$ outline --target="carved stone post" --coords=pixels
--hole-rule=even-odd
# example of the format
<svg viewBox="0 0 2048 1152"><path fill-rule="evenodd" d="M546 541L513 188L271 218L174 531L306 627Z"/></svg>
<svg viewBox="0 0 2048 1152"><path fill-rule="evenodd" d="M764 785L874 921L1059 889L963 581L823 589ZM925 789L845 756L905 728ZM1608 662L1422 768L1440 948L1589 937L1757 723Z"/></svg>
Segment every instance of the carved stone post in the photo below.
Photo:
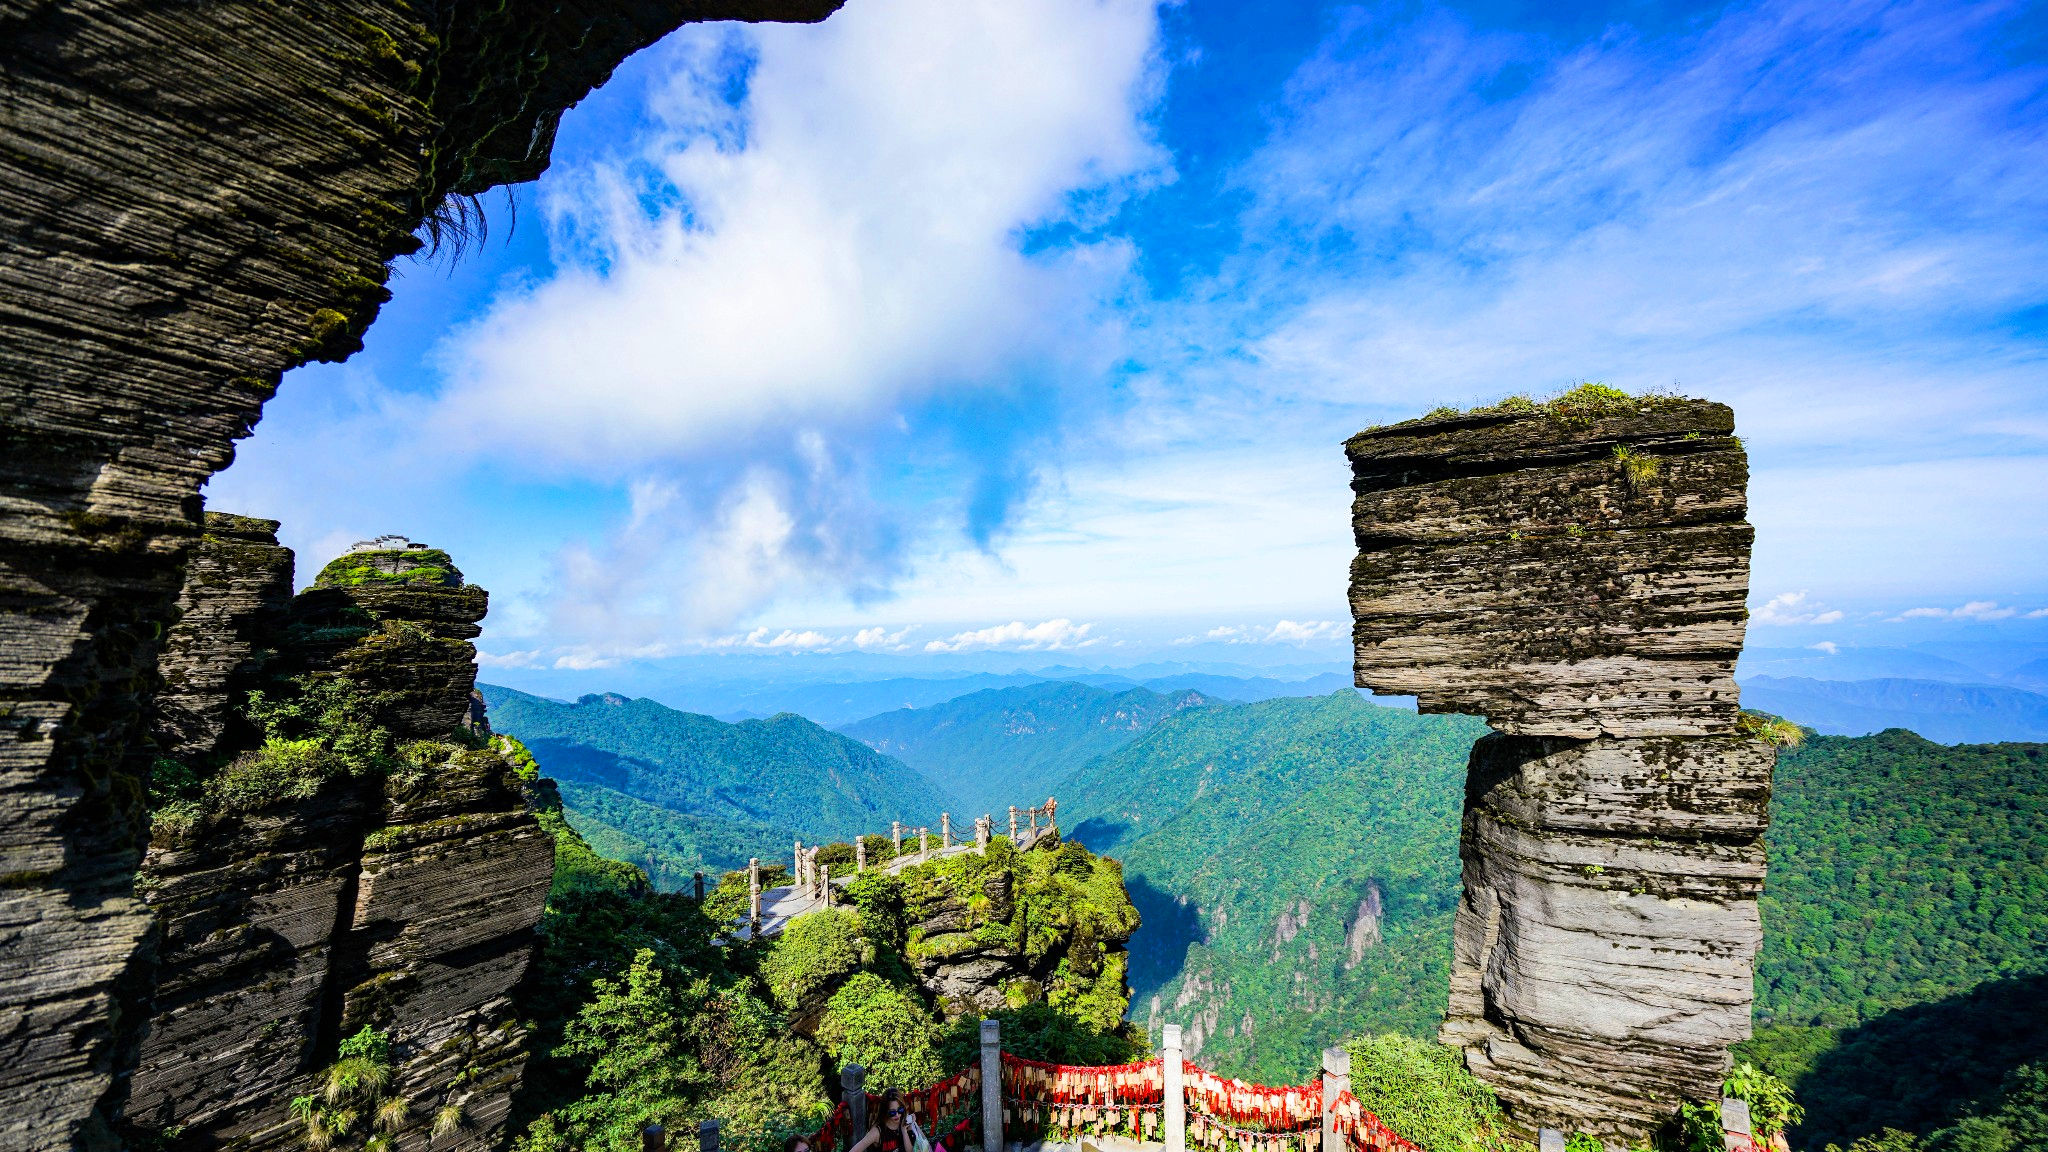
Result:
<svg viewBox="0 0 2048 1152"><path fill-rule="evenodd" d="M1773 748L1741 730L1733 666L1743 643L1752 530L1746 522L1747 461L1727 406L1676 397L1631 398L1585 388L1551 405L1520 405L1375 428L1349 440L1358 556L1351 571L1356 683L1380 693L1415 695L1421 712L1483 715L1495 731L1472 748L1462 834L1463 896L1456 912L1449 1004L1441 1031L1523 1127L1589 1132L1611 1145L1639 1143L1683 1101L1718 1101L1730 1046L1748 1037Z"/></svg>
<svg viewBox="0 0 2048 1152"><path fill-rule="evenodd" d="M841 1070L842 1098L848 1109L848 1129L844 1145L848 1149L866 1134L868 1128L867 1115L868 1098L865 1088L866 1069L861 1064L849 1064ZM829 1152L825 1149L816 1149L812 1152Z"/></svg>
<svg viewBox="0 0 2048 1152"><path fill-rule="evenodd" d="M1746 1100L1733 1097L1723 1097L1720 1106L1721 1122L1724 1134L1724 1146L1727 1152L1743 1152L1753 1146L1754 1138L1751 1108Z"/></svg>
<svg viewBox="0 0 2048 1152"><path fill-rule="evenodd" d="M903 827L900 821L892 821L892 829L893 851L894 857L900 858L902 854L902 845Z"/></svg>
<svg viewBox="0 0 2048 1152"><path fill-rule="evenodd" d="M699 870L693 873L693 887L695 899L701 903L705 896L705 875L703 871Z"/></svg>
<svg viewBox="0 0 2048 1152"><path fill-rule="evenodd" d="M1008 810L1009 820L1009 837L1013 843L1019 838L1019 811L1016 805L1010 805Z"/></svg>
<svg viewBox="0 0 2048 1152"><path fill-rule="evenodd" d="M985 1018L980 1025L980 1049L981 1105L984 1152L1001 1152L1003 1145L1003 1114L1001 1096L1001 1073L999 1021Z"/></svg>
<svg viewBox="0 0 2048 1152"><path fill-rule="evenodd" d="M865 872L866 858L865 836L857 836L855 842L855 855L856 873Z"/></svg>
<svg viewBox="0 0 2048 1152"><path fill-rule="evenodd" d="M951 834L950 817L949 812L942 812L941 819L941 839L940 848L942 852L951 847L950 838Z"/></svg>
<svg viewBox="0 0 2048 1152"><path fill-rule="evenodd" d="M751 933L758 934L762 920L762 894L759 858L751 858L749 864L750 928Z"/></svg>
<svg viewBox="0 0 2048 1152"><path fill-rule="evenodd" d="M1334 1046L1324 1049L1322 1056L1322 1152L1344 1152L1345 1142L1336 1125L1336 1107L1339 1097L1350 1089L1350 1056L1346 1049Z"/></svg>
<svg viewBox="0 0 2048 1152"><path fill-rule="evenodd" d="M804 882L805 848L800 838L795 841L792 871L792 884L801 890Z"/></svg>
<svg viewBox="0 0 2048 1152"><path fill-rule="evenodd" d="M1162 1117L1165 1152L1186 1152L1186 1124L1185 1091L1183 1077L1182 1028L1175 1024L1166 1024L1162 1030L1163 1102Z"/></svg>
<svg viewBox="0 0 2048 1152"><path fill-rule="evenodd" d="M641 1131L641 1146L642 1152L666 1152L665 1129L658 1123L653 1123L645 1126Z"/></svg>
<svg viewBox="0 0 2048 1152"><path fill-rule="evenodd" d="M992 816L985 814L978 818L975 825L976 850L985 855L992 838L991 833Z"/></svg>
<svg viewBox="0 0 2048 1152"><path fill-rule="evenodd" d="M916 829L918 840L918 858L920 863L927 861L929 857L928 827L921 826Z"/></svg>
<svg viewBox="0 0 2048 1152"><path fill-rule="evenodd" d="M720 1144L720 1122L715 1119L706 1119L699 1124L698 1133L699 1152L719 1152Z"/></svg>

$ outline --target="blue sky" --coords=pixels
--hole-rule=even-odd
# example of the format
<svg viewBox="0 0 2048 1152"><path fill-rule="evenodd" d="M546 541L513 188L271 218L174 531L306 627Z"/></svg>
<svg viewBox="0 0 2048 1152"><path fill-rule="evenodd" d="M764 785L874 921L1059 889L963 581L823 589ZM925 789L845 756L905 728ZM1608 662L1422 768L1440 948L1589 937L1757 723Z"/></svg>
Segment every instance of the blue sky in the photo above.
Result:
<svg viewBox="0 0 2048 1152"><path fill-rule="evenodd" d="M487 197L490 237L459 257L405 263L362 355L292 373L234 465L208 488L211 507L281 518L306 576L355 538L396 531L446 547L495 598L482 645L497 672L589 672L719 653L856 653L915 664L1015 653L1101 666L1169 656L1270 664L1342 661L1348 536L1342 439L1364 425L1589 379L1730 402L1753 458L1754 645L1897 644L1936 635L2048 640L2048 15L2040 6L1876 3L1355 5L1119 0L852 0L817 27L692 26L640 55L564 120L552 170L536 184Z"/></svg>

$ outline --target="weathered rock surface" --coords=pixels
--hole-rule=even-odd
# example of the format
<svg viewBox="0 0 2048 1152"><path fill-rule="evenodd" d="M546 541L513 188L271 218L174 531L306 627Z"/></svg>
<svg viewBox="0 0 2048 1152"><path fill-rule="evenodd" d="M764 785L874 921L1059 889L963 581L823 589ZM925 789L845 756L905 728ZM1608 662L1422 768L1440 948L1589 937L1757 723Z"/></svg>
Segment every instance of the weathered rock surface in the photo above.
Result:
<svg viewBox="0 0 2048 1152"><path fill-rule="evenodd" d="M292 606L295 666L313 674L342 676L374 694L380 721L401 737L434 738L453 732L469 716L476 674L474 640L489 606L487 591L469 584L443 552L355 552L330 564Z"/></svg>
<svg viewBox="0 0 2048 1152"><path fill-rule="evenodd" d="M1359 556L1352 570L1357 682L1376 691L1417 695L1422 711L1480 713L1497 729L1472 751L1462 838L1464 893L1456 918L1452 987L1443 1032L1522 1123L1638 1141L1687 1099L1717 1099L1730 1045L1748 1037L1773 748L1738 734L1733 664L1742 644L1751 529L1745 522L1746 461L1724 405L1654 397L1593 407L1483 412L1371 430L1351 440Z"/></svg>
<svg viewBox="0 0 2048 1152"><path fill-rule="evenodd" d="M155 697L155 736L161 752L173 756L198 756L211 753L223 735L233 694L254 685L287 616L292 595L293 554L276 541L277 522L208 511L200 540L189 556L183 592L178 599L179 620L166 636L158 667L164 684Z"/></svg>
<svg viewBox="0 0 2048 1152"><path fill-rule="evenodd" d="M819 20L840 0L609 0L413 5L394 0L164 4L137 0L0 0L0 315L0 718L0 1099L0 1146L39 1148L109 1140L107 1092L135 1037L116 1009L147 984L149 915L132 888L144 841L141 799L149 758L142 742L159 638L171 623L188 550L200 534L198 489L250 430L286 368L350 354L384 299L388 260L419 248L418 227L447 231L449 197L535 177L546 165L558 117L635 51L691 19Z"/></svg>
<svg viewBox="0 0 2048 1152"><path fill-rule="evenodd" d="M436 1150L496 1146L527 1054L509 995L525 971L552 871L553 845L529 811L512 766L494 751L458 742L412 746L402 768L382 778L330 778L311 796L252 812L210 811L192 827L160 829L140 882L163 925L154 1007L144 1031L122 1124L139 1137L178 1131L172 1147L293 1148L304 1138L288 1102L310 1092L341 1038L372 1026L392 1039L395 1093L407 1101L410 1122L396 1134L398 1148L427 1148L434 1116L458 1108L464 1123L431 1143ZM409 737L444 740L472 728L474 636L487 598L442 557L431 578L406 565L366 582L310 589L288 614L275 590L291 588L290 558L262 548L225 548L210 534L183 592L187 621L242 622L230 639L201 627L173 632L162 659L167 668L243 668L250 653L274 652L273 671L341 677L377 703L376 719ZM176 699L182 714L228 716L257 682ZM213 740L184 750L197 760L221 760L239 751L215 723ZM254 586L270 597L261 614L245 609ZM409 664L422 644L437 657L419 668ZM375 570L385 554L352 556Z"/></svg>
<svg viewBox="0 0 2048 1152"><path fill-rule="evenodd" d="M1726 732L1739 706L1731 672L1743 638L1752 528L1746 523L1746 460L1725 405L1666 399L1641 410L1565 420L1546 415L1480 416L1413 422L1363 433L1346 444L1354 467L1354 526L1360 551L1351 572L1358 683L1381 692L1416 695L1422 711L1483 715L1501 732L1572 737L1682 735ZM1655 475L1632 482L1616 448L1654 463Z"/></svg>

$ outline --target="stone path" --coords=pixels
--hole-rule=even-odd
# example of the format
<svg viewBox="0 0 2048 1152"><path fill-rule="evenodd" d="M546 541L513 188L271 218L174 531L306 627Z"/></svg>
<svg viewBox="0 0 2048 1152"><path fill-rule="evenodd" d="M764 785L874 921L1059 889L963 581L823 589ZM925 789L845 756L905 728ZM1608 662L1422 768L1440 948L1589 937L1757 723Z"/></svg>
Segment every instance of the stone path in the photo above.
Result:
<svg viewBox="0 0 2048 1152"><path fill-rule="evenodd" d="M794 885L763 889L761 937L777 936L794 918L825 907L823 899L806 893ZM893 875L906 869L943 858L956 856L977 851L975 844L963 843L941 850L935 850L921 856L914 853L899 857L875 869ZM1053 832L1053 828L1048 826L1037 831L1020 834L1018 846L1020 851L1029 849L1041 838ZM854 878L849 875L835 876L830 881L835 888L844 889ZM736 934L741 939L750 938L753 934L743 922ZM835 904L845 907L845 900L835 899Z"/></svg>

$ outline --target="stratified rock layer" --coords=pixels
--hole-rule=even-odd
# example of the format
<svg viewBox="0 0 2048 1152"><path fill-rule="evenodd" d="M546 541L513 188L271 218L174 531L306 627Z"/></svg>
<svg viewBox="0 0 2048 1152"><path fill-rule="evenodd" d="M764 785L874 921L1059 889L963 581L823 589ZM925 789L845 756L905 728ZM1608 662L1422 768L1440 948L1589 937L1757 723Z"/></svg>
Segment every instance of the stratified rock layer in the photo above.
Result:
<svg viewBox="0 0 2048 1152"><path fill-rule="evenodd" d="M1462 836L1463 896L1457 913L1451 995L1442 1032L1522 1123L1639 1141L1687 1099L1717 1100L1730 1046L1748 1036L1773 748L1737 734L1733 665L1742 643L1752 531L1745 521L1746 462L1727 407L1695 400L1594 398L1592 403L1472 414L1371 430L1351 440L1358 554L1352 580L1357 683L1381 692L1416 695L1423 712L1481 713L1498 731L1473 748Z"/></svg>
<svg viewBox="0 0 2048 1152"><path fill-rule="evenodd" d="M160 751L171 756L209 755L222 737L235 690L252 687L289 612L293 578L293 553L276 542L277 522L208 511L204 519L204 532L189 558L184 587L178 601L179 620L166 637L158 667L164 683L155 700L155 734Z"/></svg>
<svg viewBox="0 0 2048 1152"><path fill-rule="evenodd" d="M1354 525L1359 547L1351 582L1358 683L1380 692L1417 695L1422 711L1483 715L1501 732L1572 737L1694 735L1728 731L1738 709L1732 670L1744 633L1751 527L1745 522L1747 463L1725 405L1662 399L1637 410L1562 418L1548 414L1480 416L1413 422L1363 433L1346 444L1354 467ZM1648 462L1655 474L1634 479L1616 449Z"/></svg>
<svg viewBox="0 0 2048 1152"><path fill-rule="evenodd" d="M340 1038L372 1026L393 1040L393 1093L408 1103L408 1121L394 1135L398 1149L487 1149L498 1144L527 1051L509 996L526 969L552 871L553 845L529 812L512 764L468 735L475 669L471 643L488 601L442 553L351 552L287 610L276 590L291 588L290 554L209 531L182 595L187 621L238 622L231 634L202 626L173 632L162 658L166 668L247 668L251 653L271 653L270 673L343 680L374 707L374 720L403 738L430 741L404 747L403 766L383 778L329 778L314 794L253 811L208 811L189 826L162 828L143 866L142 885L163 926L156 990L123 1118L126 1130L179 1148L291 1149L303 1143L303 1126L288 1113L291 1098L317 1092L317 1070L332 1059ZM180 714L227 718L254 687L290 688L218 675L173 700ZM216 721L211 740L188 743L180 755L199 766L245 751ZM276 525L208 514L208 525L239 525L268 539ZM463 1120L454 1130L430 1141L433 1118L452 1108ZM255 587L265 590L263 611L249 609Z"/></svg>
<svg viewBox="0 0 2048 1152"><path fill-rule="evenodd" d="M150 756L142 743L159 639L171 623L187 551L200 534L198 489L250 430L286 368L350 354L385 298L386 261L417 249L421 223L446 233L451 196L536 177L546 166L557 120L628 55L691 19L820 20L840 0L603 0L415 5L392 0L223 0L195 5L122 0L0 0L0 306L0 768L0 1100L0 1147L41 1148L110 1140L108 1090L132 1049L134 1018L116 1010L146 994L148 913L132 889L144 842L141 796Z"/></svg>

